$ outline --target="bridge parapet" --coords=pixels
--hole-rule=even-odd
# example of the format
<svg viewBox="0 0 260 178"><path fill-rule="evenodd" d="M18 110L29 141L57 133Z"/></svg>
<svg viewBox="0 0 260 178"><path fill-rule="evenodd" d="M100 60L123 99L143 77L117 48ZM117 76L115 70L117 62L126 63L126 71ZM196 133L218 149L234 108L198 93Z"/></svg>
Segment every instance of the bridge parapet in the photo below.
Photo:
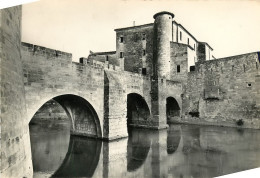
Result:
<svg viewBox="0 0 260 178"><path fill-rule="evenodd" d="M32 53L36 55L42 56L46 56L48 58L61 58L65 60L72 61L72 54L70 53L65 52L53 49L48 48L41 46L36 45L24 42L22 42L22 50L24 50Z"/></svg>

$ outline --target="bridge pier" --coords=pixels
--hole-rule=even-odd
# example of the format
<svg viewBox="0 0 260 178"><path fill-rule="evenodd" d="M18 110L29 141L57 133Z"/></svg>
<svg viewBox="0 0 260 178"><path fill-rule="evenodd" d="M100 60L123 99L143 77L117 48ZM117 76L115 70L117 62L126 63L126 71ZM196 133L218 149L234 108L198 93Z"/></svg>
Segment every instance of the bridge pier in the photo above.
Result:
<svg viewBox="0 0 260 178"><path fill-rule="evenodd" d="M152 83L151 94L151 112L152 116L153 128L158 129L163 129L168 128L166 114L166 96L165 98L166 80L164 79L160 79L156 78L158 79L154 79L150 82Z"/></svg>

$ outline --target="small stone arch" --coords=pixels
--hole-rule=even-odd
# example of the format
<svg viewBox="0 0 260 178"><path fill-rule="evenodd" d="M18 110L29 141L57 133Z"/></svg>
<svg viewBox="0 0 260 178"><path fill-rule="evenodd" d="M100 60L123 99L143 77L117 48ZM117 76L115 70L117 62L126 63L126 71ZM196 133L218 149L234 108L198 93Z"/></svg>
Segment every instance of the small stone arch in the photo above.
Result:
<svg viewBox="0 0 260 178"><path fill-rule="evenodd" d="M144 97L137 93L129 93L127 96L127 125L130 126L135 126L146 125L148 120L150 120L151 116L150 110L148 105Z"/></svg>
<svg viewBox="0 0 260 178"><path fill-rule="evenodd" d="M171 120L179 118L181 113L181 109L179 105L179 104L175 98L170 96L171 97L167 97L166 100L166 110L167 122L169 122Z"/></svg>

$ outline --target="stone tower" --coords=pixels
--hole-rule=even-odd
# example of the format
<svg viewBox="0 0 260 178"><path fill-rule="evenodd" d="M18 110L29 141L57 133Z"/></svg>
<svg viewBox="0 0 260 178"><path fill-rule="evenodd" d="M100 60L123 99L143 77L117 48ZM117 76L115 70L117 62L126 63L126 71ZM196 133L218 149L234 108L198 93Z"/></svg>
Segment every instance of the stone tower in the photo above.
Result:
<svg viewBox="0 0 260 178"><path fill-rule="evenodd" d="M151 110L153 126L158 129L168 128L167 122L166 113L166 79L169 78L170 70L170 42L172 39L172 19L174 16L172 13L163 11L158 13L154 15L155 22L154 23L154 48L153 71L153 78L151 82Z"/></svg>
<svg viewBox="0 0 260 178"><path fill-rule="evenodd" d="M154 63L154 75L159 77L160 78L167 78L169 77L170 67L170 42L172 39L172 20L174 16L174 14L167 12L163 11L165 12L160 12L155 14L154 17L155 20L154 25L155 54Z"/></svg>

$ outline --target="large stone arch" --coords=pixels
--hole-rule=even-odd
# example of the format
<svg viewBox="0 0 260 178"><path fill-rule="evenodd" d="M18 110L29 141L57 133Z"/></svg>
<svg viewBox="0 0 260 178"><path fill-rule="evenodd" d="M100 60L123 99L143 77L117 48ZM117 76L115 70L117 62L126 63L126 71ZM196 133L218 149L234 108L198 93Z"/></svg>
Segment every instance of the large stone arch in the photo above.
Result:
<svg viewBox="0 0 260 178"><path fill-rule="evenodd" d="M148 122L149 122L151 118L151 114L150 109L144 97L141 95L137 93L128 93L127 96L127 124L130 126L134 126L134 127L138 126L139 127L146 126Z"/></svg>
<svg viewBox="0 0 260 178"><path fill-rule="evenodd" d="M102 138L102 132L100 120L95 108L93 106L89 101L84 98L80 96L73 94L62 94L48 99L44 99L39 102L37 106L30 110L31 114L29 121L29 123L35 113L47 102L52 99L62 106L62 107L65 111L67 115L70 119L72 124L71 130L71 134L76 135L81 135L98 138Z"/></svg>

